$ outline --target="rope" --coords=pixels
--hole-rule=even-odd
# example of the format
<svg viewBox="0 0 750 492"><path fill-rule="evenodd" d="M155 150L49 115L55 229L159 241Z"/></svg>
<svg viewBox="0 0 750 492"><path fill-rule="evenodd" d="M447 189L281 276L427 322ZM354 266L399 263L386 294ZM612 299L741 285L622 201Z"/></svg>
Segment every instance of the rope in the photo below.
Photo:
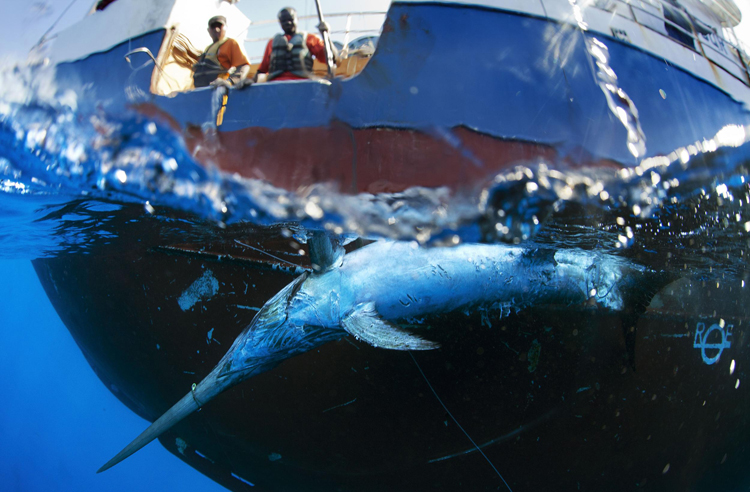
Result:
<svg viewBox="0 0 750 492"><path fill-rule="evenodd" d="M197 405L198 405L199 409L201 409L203 405L197 398L195 394L195 391L197 387L197 383L193 383L191 389L191 393L194 400Z"/></svg>

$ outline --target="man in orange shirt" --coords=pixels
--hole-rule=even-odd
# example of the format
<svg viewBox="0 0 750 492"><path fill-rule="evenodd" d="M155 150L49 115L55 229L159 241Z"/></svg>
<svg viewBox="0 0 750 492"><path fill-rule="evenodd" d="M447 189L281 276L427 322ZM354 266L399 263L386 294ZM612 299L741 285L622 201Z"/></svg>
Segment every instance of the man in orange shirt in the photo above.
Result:
<svg viewBox="0 0 750 492"><path fill-rule="evenodd" d="M276 35L267 45L257 73L268 73L267 81L297 80L312 78L313 57L326 64L326 53L323 41L316 35L297 31L297 14L295 9L288 7L281 10L278 15L279 22L284 33ZM332 46L334 63L338 63L339 59L337 51ZM321 31L329 29L328 24L324 23L318 26Z"/></svg>
<svg viewBox="0 0 750 492"><path fill-rule="evenodd" d="M208 22L208 32L213 42L204 52L194 67L194 87L204 87L210 85L214 87L231 87L240 88L253 82L247 78L250 68L249 62L235 39L226 37L226 18L222 16L214 16ZM230 68L235 68L234 74L229 74Z"/></svg>

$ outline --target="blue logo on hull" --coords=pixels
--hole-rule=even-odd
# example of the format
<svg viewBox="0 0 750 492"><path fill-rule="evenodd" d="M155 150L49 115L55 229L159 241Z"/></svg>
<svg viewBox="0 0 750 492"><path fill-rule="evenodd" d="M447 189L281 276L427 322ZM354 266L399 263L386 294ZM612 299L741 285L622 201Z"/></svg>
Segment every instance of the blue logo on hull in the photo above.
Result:
<svg viewBox="0 0 750 492"><path fill-rule="evenodd" d="M700 348L703 360L707 365L711 365L717 362L725 349L731 347L731 342L729 339L732 334L729 330L734 325L727 325L726 329L718 324L713 324L707 330L704 323L701 322L697 324L694 342L694 348ZM713 340L709 343L709 338L714 331L718 331L720 337L720 341L715 334ZM718 351L712 356L707 355L707 350L714 351Z"/></svg>

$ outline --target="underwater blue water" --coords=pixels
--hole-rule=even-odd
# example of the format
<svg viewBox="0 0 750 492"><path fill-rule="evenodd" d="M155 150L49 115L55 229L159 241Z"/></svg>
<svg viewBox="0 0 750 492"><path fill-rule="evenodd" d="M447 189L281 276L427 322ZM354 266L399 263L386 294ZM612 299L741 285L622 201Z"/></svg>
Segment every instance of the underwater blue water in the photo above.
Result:
<svg viewBox="0 0 750 492"><path fill-rule="evenodd" d="M4 279L0 284L0 312L2 340L0 344L0 372L3 376L3 400L0 408L0 489L7 491L131 491L135 490L194 491L226 490L168 453L159 443L153 443L132 458L137 464L133 469L117 468L103 474L95 474L110 452L142 431L148 423L134 414L118 401L95 375L48 300L28 259L7 260L0 260L0 270Z"/></svg>

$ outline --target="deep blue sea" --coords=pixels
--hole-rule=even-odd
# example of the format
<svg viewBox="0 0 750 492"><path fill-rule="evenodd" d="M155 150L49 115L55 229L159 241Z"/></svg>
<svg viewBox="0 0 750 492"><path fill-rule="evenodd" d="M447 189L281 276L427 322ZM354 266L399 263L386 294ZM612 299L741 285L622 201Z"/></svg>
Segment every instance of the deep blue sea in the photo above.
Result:
<svg viewBox="0 0 750 492"><path fill-rule="evenodd" d="M472 192L454 193L447 189L413 189L400 194L347 196L322 183L301 196L258 182L205 169L192 159L180 136L162 124L134 115L80 115L68 95L56 94L50 69L2 66L2 77L18 81L11 90L7 84L0 89L0 265L5 281L0 282L2 404L0 408L0 490L43 491L224 490L153 443L129 459L129 465L94 474L111 455L148 425L125 407L97 378L47 298L32 267L31 259L73 254L83 255L112 237L106 221L124 207L135 205L158 218L167 208L190 213L195 219L192 239L209 239L217 232L204 233L200 224L229 225L245 222L265 226L294 220L309 228L325 227L350 235L410 240L435 246L476 241L562 248L594 248L617 255L638 257L652 266L668 266L704 283L728 285L740 291L749 280L745 259L750 235L750 128L728 127L712 141L682 148L659 160L646 161L634 172L579 169L559 172L554 163L525 163ZM748 315L741 305L738 317Z"/></svg>
<svg viewBox="0 0 750 492"><path fill-rule="evenodd" d="M109 473L96 475L96 471L107 458L102 453L102 445L107 442L125 443L143 430L148 423L132 413L113 396L94 374L44 293L28 258L0 260L5 281L0 284L0 299L3 342L0 351L0 369L5 376L5 396L0 407L0 482L4 491L112 491L161 490L208 491L225 489L184 464L157 444L150 445L133 458L138 464L132 469L114 469Z"/></svg>

